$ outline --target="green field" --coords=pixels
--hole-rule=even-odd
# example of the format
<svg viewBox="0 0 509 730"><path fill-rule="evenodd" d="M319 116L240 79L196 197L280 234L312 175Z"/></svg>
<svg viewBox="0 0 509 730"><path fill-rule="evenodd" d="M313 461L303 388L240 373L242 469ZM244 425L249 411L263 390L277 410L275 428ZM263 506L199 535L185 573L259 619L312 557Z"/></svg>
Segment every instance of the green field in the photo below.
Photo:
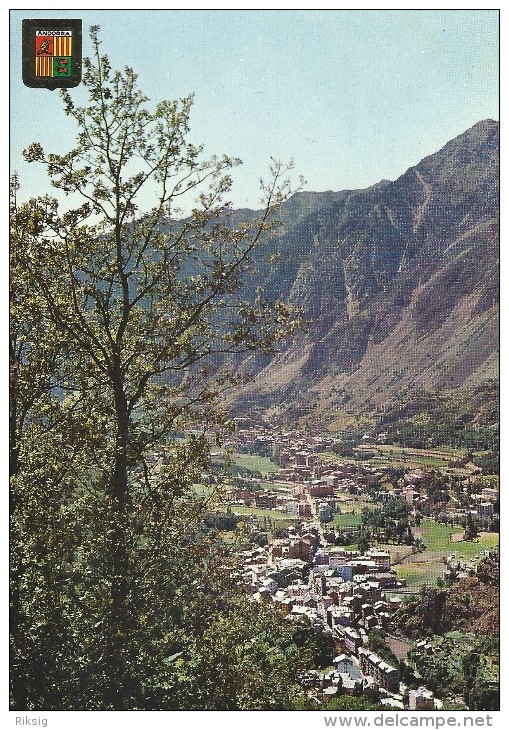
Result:
<svg viewBox="0 0 509 730"><path fill-rule="evenodd" d="M328 424L327 429L328 433L334 433L344 431L357 431L361 428L367 428L372 427L375 423L374 418L368 414L362 414L356 411L354 412L344 410L346 411L337 411L335 414L335 420Z"/></svg>
<svg viewBox="0 0 509 730"><path fill-rule="evenodd" d="M414 533L423 539L426 546L426 550L430 552L440 552L447 554L453 551L457 553L459 557L470 558L477 556L481 550L494 547L499 544L499 537L498 533L481 533L475 541L454 540L454 535L460 535L465 531L460 527L451 528L450 526L442 524L429 520L424 520L419 528L414 528Z"/></svg>
<svg viewBox="0 0 509 730"><path fill-rule="evenodd" d="M440 561L433 561L428 563L407 563L395 566L398 578L405 579L408 587L412 587L426 585L435 585L438 578L442 576L445 565Z"/></svg>
<svg viewBox="0 0 509 730"><path fill-rule="evenodd" d="M376 452L369 459L371 465L384 467L401 467L414 468L421 467L450 468L450 462L458 459L465 453L460 450L449 449L445 452L443 448L427 449L415 449L386 444L378 444L373 446L357 447L356 451L361 456L364 449L368 452Z"/></svg>
<svg viewBox="0 0 509 730"><path fill-rule="evenodd" d="M351 527L361 525L361 518L362 510L367 507L373 507L373 503L368 501L365 499L347 499L349 500L337 502L341 512L341 513L334 516L333 520L329 524L336 527Z"/></svg>
<svg viewBox="0 0 509 730"><path fill-rule="evenodd" d="M499 542L499 535L495 533L481 533L476 541L454 541L454 536L463 535L463 528L454 528L425 519L419 528L414 528L414 533L420 536L426 544L426 549L422 552L410 555L401 564L393 565L399 577L406 579L408 587L419 587L423 585L435 585L437 578L442 576L444 565L442 558L454 552L462 559L470 559L478 557L481 551L487 549L495 547Z"/></svg>
<svg viewBox="0 0 509 730"><path fill-rule="evenodd" d="M247 454L235 453L232 457L233 464L252 471L258 471L264 476L268 474L276 472L279 468L270 458L252 454Z"/></svg>
<svg viewBox="0 0 509 730"><path fill-rule="evenodd" d="M364 508L373 508L375 503L363 497L361 498L354 498L350 497L346 499L341 498L338 502L338 505L342 513L349 512L353 512L357 514L361 514Z"/></svg>
<svg viewBox="0 0 509 730"><path fill-rule="evenodd" d="M254 515L262 519L266 517L274 521L293 523L299 522L299 518L293 514L273 511L275 510L241 506L234 505L232 508L232 512L239 515Z"/></svg>
<svg viewBox="0 0 509 730"><path fill-rule="evenodd" d="M453 473L464 475L469 473L468 469L461 467L452 467L450 463L460 459L466 451L449 447L439 447L428 449L418 449L388 444L366 444L355 447L356 457L343 457L330 452L319 454L322 458L332 461L348 463L357 463L361 461L365 461L375 468L404 468L411 469L422 467L445 469Z"/></svg>
<svg viewBox="0 0 509 730"><path fill-rule="evenodd" d="M359 526L361 523L361 515L348 513L349 514L339 514L335 515L332 521L328 525L336 527L348 527Z"/></svg>
<svg viewBox="0 0 509 730"><path fill-rule="evenodd" d="M386 467L401 468L403 467L411 469L421 467L442 468L440 469L448 468L448 463L442 457L420 456L410 456L408 457L404 455L394 456L377 455L369 459L370 464L374 467Z"/></svg>

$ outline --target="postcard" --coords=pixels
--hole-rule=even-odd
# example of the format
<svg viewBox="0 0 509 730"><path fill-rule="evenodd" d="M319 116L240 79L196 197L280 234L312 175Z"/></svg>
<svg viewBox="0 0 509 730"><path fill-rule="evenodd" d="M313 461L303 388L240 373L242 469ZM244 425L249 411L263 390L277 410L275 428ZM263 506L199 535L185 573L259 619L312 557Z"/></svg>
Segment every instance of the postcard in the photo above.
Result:
<svg viewBox="0 0 509 730"><path fill-rule="evenodd" d="M197 9L11 10L10 147L10 721L17 725L63 726L70 721L110 723L137 723L135 712L155 711L146 722L221 723L271 724L368 725L495 726L500 719L499 172L499 11L495 9L365 9L340 10Z"/></svg>

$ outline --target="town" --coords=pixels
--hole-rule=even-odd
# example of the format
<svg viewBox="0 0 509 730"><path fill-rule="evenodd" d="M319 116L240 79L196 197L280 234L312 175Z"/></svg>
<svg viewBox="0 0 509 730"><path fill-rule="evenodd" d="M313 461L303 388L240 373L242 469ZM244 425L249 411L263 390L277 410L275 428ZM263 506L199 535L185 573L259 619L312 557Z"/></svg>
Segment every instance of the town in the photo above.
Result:
<svg viewBox="0 0 509 730"><path fill-rule="evenodd" d="M483 486L478 493L472 491L470 479L465 480L463 500L429 487L437 476L435 471L418 468L409 469L394 485L384 481L384 469L375 468L365 461L352 462L330 457L337 441L334 437L305 435L297 431L284 431L269 424L244 426L240 422L230 445L231 449L269 455L278 468L260 478L238 474L227 494L228 509L253 526L264 524L266 538L259 545L240 552L239 578L253 602L273 602L287 622L303 622L332 637L337 653L329 670L308 672L302 680L309 696L321 704L338 695L363 696L388 708L415 710L441 709L443 703L424 685L409 690L401 679L399 666L393 666L368 648L368 633L374 629L395 633L392 619L408 592L406 579L400 576L392 560L395 554L400 563L401 548L397 553L389 544L389 523L378 535L375 546L366 541L361 526L334 526L334 520L352 500L374 506L373 488L384 486L375 495L379 503L404 502L414 528L407 525L397 541L406 548L405 557L411 557L425 550L425 543L414 535L423 523L465 525L465 531L475 524L491 525L498 509L498 490L492 486ZM440 558L440 580L459 580L475 573L477 562L490 552L480 546L468 557L461 556L453 540L455 534L451 530L448 547ZM394 643L402 659L411 648L432 652L434 648L423 638L406 644L394 636Z"/></svg>

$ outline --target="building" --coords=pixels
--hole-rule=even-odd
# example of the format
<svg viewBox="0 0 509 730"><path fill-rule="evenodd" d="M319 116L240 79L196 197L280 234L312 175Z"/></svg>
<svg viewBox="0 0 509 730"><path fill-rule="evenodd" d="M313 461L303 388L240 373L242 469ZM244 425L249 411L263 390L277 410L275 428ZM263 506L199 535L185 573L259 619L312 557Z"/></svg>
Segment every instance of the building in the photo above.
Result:
<svg viewBox="0 0 509 730"><path fill-rule="evenodd" d="M352 567L355 575L360 575L365 574L371 572L376 572L377 568L375 561L365 558L361 557L353 560L350 560L349 563Z"/></svg>
<svg viewBox="0 0 509 730"><path fill-rule="evenodd" d="M300 517L310 517L312 516L311 505L307 502L299 502L298 505L298 513Z"/></svg>
<svg viewBox="0 0 509 730"><path fill-rule="evenodd" d="M379 687L383 688L390 692L395 693L399 692L399 671L384 661L377 655L361 646L358 650L358 654L363 674L367 676L372 676Z"/></svg>
<svg viewBox="0 0 509 730"><path fill-rule="evenodd" d="M319 504L318 512L319 510L319 518L320 522L330 522L332 518L332 506L325 502Z"/></svg>
<svg viewBox="0 0 509 730"><path fill-rule="evenodd" d="M332 603L326 610L326 620L329 626L332 628L340 625L346 627L352 622L352 613L350 609L344 606Z"/></svg>
<svg viewBox="0 0 509 730"><path fill-rule="evenodd" d="M299 504L296 500L290 499L286 500L284 504L286 512L298 515L299 511Z"/></svg>
<svg viewBox="0 0 509 730"><path fill-rule="evenodd" d="M477 505L477 514L480 519L491 519L494 514L494 506L492 502L482 502Z"/></svg>
<svg viewBox="0 0 509 730"><path fill-rule="evenodd" d="M362 603L366 603L373 604L381 600L381 596L382 592L379 583L372 581L359 583L356 587L354 595L360 595L363 599Z"/></svg>
<svg viewBox="0 0 509 730"><path fill-rule="evenodd" d="M262 585L260 589L260 594L262 591L262 589L266 589L272 596L275 595L278 589L278 583L274 580L270 578L265 578L267 579L263 580Z"/></svg>
<svg viewBox="0 0 509 730"><path fill-rule="evenodd" d="M381 572L388 573L391 569L391 560L390 553L385 551L375 550L369 550L366 555L367 558L372 561L376 564L376 568Z"/></svg>
<svg viewBox="0 0 509 730"><path fill-rule="evenodd" d="M353 568L349 565L337 565L333 566L333 576L341 577L343 581L348 582L352 580L353 576Z"/></svg>
<svg viewBox="0 0 509 730"><path fill-rule="evenodd" d="M362 644L362 639L359 633L349 626L344 628L343 636L345 648L351 653L356 655L357 651Z"/></svg>
<svg viewBox="0 0 509 730"><path fill-rule="evenodd" d="M309 492L311 496L316 497L332 497L334 493L334 487L327 483L321 483L315 484L309 487Z"/></svg>
<svg viewBox="0 0 509 730"><path fill-rule="evenodd" d="M255 498L255 503L257 508L268 509L273 509L277 506L278 502L278 495L274 493L264 492L257 492Z"/></svg>
<svg viewBox="0 0 509 730"><path fill-rule="evenodd" d="M313 561L315 566L320 565L329 565L330 557L329 553L323 548L319 548L316 552Z"/></svg>

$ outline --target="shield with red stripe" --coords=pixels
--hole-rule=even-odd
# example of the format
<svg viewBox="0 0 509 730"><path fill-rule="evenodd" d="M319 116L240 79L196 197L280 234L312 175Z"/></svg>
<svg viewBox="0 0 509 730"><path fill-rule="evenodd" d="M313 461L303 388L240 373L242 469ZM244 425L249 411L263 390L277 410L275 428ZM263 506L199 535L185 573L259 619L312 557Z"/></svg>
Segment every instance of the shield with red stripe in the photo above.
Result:
<svg viewBox="0 0 509 730"><path fill-rule="evenodd" d="M23 80L27 86L44 86L50 88L74 86L79 83L81 76L81 20L59 20L49 21L42 20L34 21L23 21Z"/></svg>

